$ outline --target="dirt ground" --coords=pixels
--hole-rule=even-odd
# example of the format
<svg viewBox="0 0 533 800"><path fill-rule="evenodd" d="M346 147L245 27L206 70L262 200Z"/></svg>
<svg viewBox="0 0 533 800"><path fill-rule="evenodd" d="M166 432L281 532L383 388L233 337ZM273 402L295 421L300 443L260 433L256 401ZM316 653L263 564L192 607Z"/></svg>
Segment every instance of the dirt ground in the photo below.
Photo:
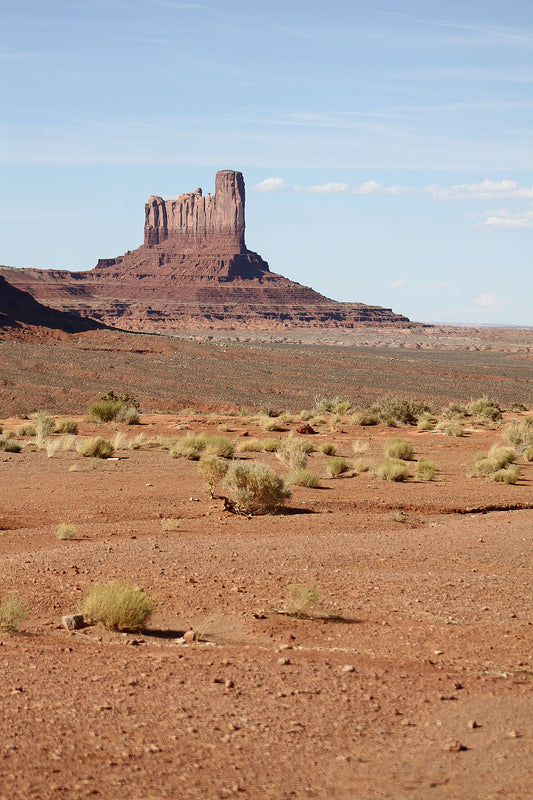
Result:
<svg viewBox="0 0 533 800"><path fill-rule="evenodd" d="M392 484L368 472L327 478L327 457L314 451L308 466L322 477L320 489L295 487L284 514L253 517L231 514L206 492L196 463L153 448L127 449L128 441L142 432L145 438L220 431L237 444L250 436L289 437L299 422L287 422L284 431L265 435L254 418L212 414L141 414L141 426L95 425L77 416L80 436L125 434L113 461L81 458L73 447L48 455L25 436L21 453L0 452L0 597L17 590L29 610L18 635L0 635L0 800L96 797L135 800L170 798L323 798L327 800L429 798L497 800L532 796L532 600L533 464L517 456L521 479L513 486L471 475L475 454L503 441L505 426L525 413L506 413L504 424L469 426L461 439L414 428L359 427L348 416L321 426L312 443L334 442L339 454L353 460L353 441L366 442L369 461L382 460L384 439L397 435L412 441L416 460L433 459L439 471L431 482L410 480ZM96 626L68 632L60 617L80 610L83 597L96 581L131 579L157 600L157 609L142 633L113 633ZM322 598L305 619L282 614L290 583L316 583ZM274 454L243 453L242 458L260 460L284 475L287 470ZM59 541L55 528L64 521L77 525L76 538ZM5 416L2 427L16 430L23 420ZM183 634L193 628L200 641L183 642Z"/></svg>

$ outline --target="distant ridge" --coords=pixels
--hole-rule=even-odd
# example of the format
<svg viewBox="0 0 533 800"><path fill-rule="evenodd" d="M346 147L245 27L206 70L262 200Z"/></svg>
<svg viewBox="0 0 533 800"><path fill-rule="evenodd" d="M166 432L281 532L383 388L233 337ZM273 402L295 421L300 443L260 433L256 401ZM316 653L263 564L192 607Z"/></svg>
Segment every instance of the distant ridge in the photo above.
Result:
<svg viewBox="0 0 533 800"><path fill-rule="evenodd" d="M270 271L268 263L245 245L245 189L242 173L224 169L216 173L215 194L204 196L201 189L181 195L174 201L152 195L145 207L144 243L137 249L117 258L103 259L91 271L77 272L0 267L0 271L15 286L30 293L41 302L64 311L74 311L79 316L90 317L123 329L162 332L183 329L234 328L263 330L298 327L351 328L369 325L415 327L408 318L381 307L332 301L317 292Z"/></svg>

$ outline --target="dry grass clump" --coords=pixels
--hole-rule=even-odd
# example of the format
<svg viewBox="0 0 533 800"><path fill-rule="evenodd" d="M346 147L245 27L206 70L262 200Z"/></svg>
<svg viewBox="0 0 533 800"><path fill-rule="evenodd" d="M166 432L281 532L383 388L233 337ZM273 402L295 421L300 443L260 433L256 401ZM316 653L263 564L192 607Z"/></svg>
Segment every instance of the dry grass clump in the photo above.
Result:
<svg viewBox="0 0 533 800"><path fill-rule="evenodd" d="M367 451L369 446L368 442L364 442L357 440L352 443L352 450L355 455L364 455Z"/></svg>
<svg viewBox="0 0 533 800"><path fill-rule="evenodd" d="M115 420L119 412L123 408L122 404L119 400L101 399L101 400L94 402L89 408L86 416L89 421L100 423L107 423Z"/></svg>
<svg viewBox="0 0 533 800"><path fill-rule="evenodd" d="M104 584L96 584L85 598L83 604L83 614L88 622L102 624L106 629L122 631L137 631L141 629L155 608L155 600L147 595L144 588L136 586L128 582L115 580Z"/></svg>
<svg viewBox="0 0 533 800"><path fill-rule="evenodd" d="M277 418L267 416L263 416L258 419L259 426L266 432L277 432L284 431L285 429L283 422Z"/></svg>
<svg viewBox="0 0 533 800"><path fill-rule="evenodd" d="M476 416L483 417L492 421L497 421L502 419L502 414L501 409L497 401L485 395L483 397L476 399L472 399L466 406L466 411L469 416Z"/></svg>
<svg viewBox="0 0 533 800"><path fill-rule="evenodd" d="M353 407L352 401L338 396L329 398L328 397L316 396L314 399L314 408L315 414L320 414L331 413L341 415L348 413Z"/></svg>
<svg viewBox="0 0 533 800"><path fill-rule="evenodd" d="M399 459L393 458L387 458L375 468L375 474L381 479L394 482L405 481L409 476L409 469L405 462Z"/></svg>
<svg viewBox="0 0 533 800"><path fill-rule="evenodd" d="M43 412L38 412L34 418L35 420L34 425L36 433L35 435L44 439L53 433L55 428L55 422L54 417Z"/></svg>
<svg viewBox="0 0 533 800"><path fill-rule="evenodd" d="M217 483L224 478L228 470L228 465L225 460L215 455L203 455L198 462L198 470L206 482L208 491L212 498L214 495L214 489Z"/></svg>
<svg viewBox="0 0 533 800"><path fill-rule="evenodd" d="M436 430L440 431L446 435L450 436L459 437L463 437L465 434L464 429L461 424L456 421L450 420L452 421L442 421L436 426Z"/></svg>
<svg viewBox="0 0 533 800"><path fill-rule="evenodd" d="M323 442L319 448L320 452L328 456L334 456L336 453L336 445L330 442Z"/></svg>
<svg viewBox="0 0 533 800"><path fill-rule="evenodd" d="M12 635L18 631L21 624L27 613L26 606L19 597L17 592L11 592L8 596L3 598L0 602L0 633Z"/></svg>
<svg viewBox="0 0 533 800"><path fill-rule="evenodd" d="M301 584L290 584L287 588L283 612L285 614L292 617L301 618L308 616L310 611L320 600L320 594L315 582Z"/></svg>
<svg viewBox="0 0 533 800"><path fill-rule="evenodd" d="M78 431L78 425L75 420L61 419L55 422L54 432L68 434L77 435Z"/></svg>
<svg viewBox="0 0 533 800"><path fill-rule="evenodd" d="M208 455L213 455L221 458L230 459L233 457L235 449L234 445L228 438L221 435L212 434L212 435L202 433L197 437Z"/></svg>
<svg viewBox="0 0 533 800"><path fill-rule="evenodd" d="M526 462L533 462L533 445L529 445L531 446L526 447L522 454Z"/></svg>
<svg viewBox="0 0 533 800"><path fill-rule="evenodd" d="M303 468L297 468L299 469L294 469L289 472L285 479L287 484L310 488L318 488L320 485L320 480L318 476L310 470Z"/></svg>
<svg viewBox="0 0 533 800"><path fill-rule="evenodd" d="M240 442L237 447L237 451L240 453L253 452L260 452L262 449L260 440L252 437L253 438L246 438Z"/></svg>
<svg viewBox="0 0 533 800"><path fill-rule="evenodd" d="M19 453L22 448L21 444L14 438L11 436L4 436L0 436L0 451L10 452L15 453Z"/></svg>
<svg viewBox="0 0 533 800"><path fill-rule="evenodd" d="M487 454L481 452L476 454L475 461L475 472L479 475L491 476L495 472L499 470L504 469L510 464L515 461L515 453L512 448L500 447L494 444Z"/></svg>
<svg viewBox="0 0 533 800"><path fill-rule="evenodd" d="M326 465L326 470L327 474L331 477L336 477L340 475L345 473L351 469L351 465L346 459L342 457L337 456L329 459Z"/></svg>
<svg viewBox="0 0 533 800"><path fill-rule="evenodd" d="M359 473L364 473L368 472L371 468L372 464L370 460L363 458L356 458L352 463L352 468L354 472Z"/></svg>
<svg viewBox="0 0 533 800"><path fill-rule="evenodd" d="M370 415L377 417L378 421L390 427L395 427L403 425L413 425L417 423L422 414L432 411L427 403L411 398L402 398L390 395L386 395L374 403L369 410Z"/></svg>
<svg viewBox="0 0 533 800"><path fill-rule="evenodd" d="M313 412L305 409L300 412L299 416L300 420L304 422L308 422L313 416Z"/></svg>
<svg viewBox="0 0 533 800"><path fill-rule="evenodd" d="M54 457L58 450L62 449L62 438L56 438L52 439L50 438L45 440L44 444L44 448L46 451L47 457L50 458Z"/></svg>
<svg viewBox="0 0 533 800"><path fill-rule="evenodd" d="M515 466L516 467L510 467L497 470L489 475L490 479L496 482L500 482L508 484L516 484L519 478L520 474L519 468Z"/></svg>
<svg viewBox="0 0 533 800"><path fill-rule="evenodd" d="M385 455L389 458L400 459L406 461L414 460L414 448L408 440L400 438L390 438L384 441L384 449Z"/></svg>
<svg viewBox="0 0 533 800"><path fill-rule="evenodd" d="M232 458L234 453L234 445L230 440L221 435L211 435L203 433L198 435L189 435L177 438L174 443L170 448L170 453L173 458L185 458L189 460L198 460L203 452L209 455L215 455L222 458Z"/></svg>
<svg viewBox="0 0 533 800"><path fill-rule="evenodd" d="M415 470L415 478L420 481L431 481L436 473L436 466L434 462L430 460L424 460L417 462Z"/></svg>
<svg viewBox="0 0 533 800"><path fill-rule="evenodd" d="M353 411L353 420L354 424L361 426L371 426L378 425L380 421L378 414L370 412L368 409L362 409L358 408Z"/></svg>
<svg viewBox="0 0 533 800"><path fill-rule="evenodd" d="M116 414L115 419L117 422L129 425L136 425L140 423L140 413L138 409L134 406L121 406Z"/></svg>
<svg viewBox="0 0 533 800"><path fill-rule="evenodd" d="M510 444L519 449L526 448L533 445L533 416L527 416L522 422L513 424L505 431L505 437Z"/></svg>
<svg viewBox="0 0 533 800"><path fill-rule="evenodd" d="M175 531L179 529L180 521L179 519L171 518L162 518L161 521L161 525L164 531Z"/></svg>
<svg viewBox="0 0 533 800"><path fill-rule="evenodd" d="M238 511L255 515L274 513L280 509L291 495L290 489L286 488L282 479L269 467L260 463L249 464L236 462L229 469L225 479L225 484Z"/></svg>
<svg viewBox="0 0 533 800"><path fill-rule="evenodd" d="M277 452L277 451L280 446L282 440L276 439L272 439L266 438L260 440L260 450L264 452L268 452L273 453Z"/></svg>
<svg viewBox="0 0 533 800"><path fill-rule="evenodd" d="M84 457L90 457L104 459L111 457L113 455L114 449L112 443L108 440L102 437L92 437L78 442L76 449L79 454Z"/></svg>
<svg viewBox="0 0 533 800"><path fill-rule="evenodd" d="M421 416L418 421L417 426L418 431L426 431L433 430L434 426L434 417L428 412L424 412Z"/></svg>
<svg viewBox="0 0 533 800"><path fill-rule="evenodd" d="M24 423L18 427L16 432L18 436L36 436L37 432L35 426L31 423ZM0 433L2 432L0 427Z"/></svg>
<svg viewBox="0 0 533 800"><path fill-rule="evenodd" d="M63 540L69 540L77 536L77 530L76 525L69 523L60 523L56 529L56 535L58 539Z"/></svg>

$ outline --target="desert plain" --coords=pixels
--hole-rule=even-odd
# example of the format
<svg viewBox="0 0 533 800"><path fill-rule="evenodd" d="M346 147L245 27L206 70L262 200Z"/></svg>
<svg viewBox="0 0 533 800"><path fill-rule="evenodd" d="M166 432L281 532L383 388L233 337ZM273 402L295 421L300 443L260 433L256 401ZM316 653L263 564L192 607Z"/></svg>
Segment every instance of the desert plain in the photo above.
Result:
<svg viewBox="0 0 533 800"><path fill-rule="evenodd" d="M169 337L101 331L72 335L39 331L3 334L0 343L0 425L20 444L20 452L0 451L0 599L15 591L27 610L17 632L0 634L0 799L96 797L135 800L170 798L317 798L371 800L378 798L517 798L531 797L532 642L531 589L533 466L515 446L516 483L496 482L475 470L476 454L509 444L507 431L532 416L532 331L444 328L415 330L258 334L210 332ZM279 513L255 515L228 510L222 481L210 495L195 460L171 457L168 442L199 434L227 437L234 447L233 460L264 463L286 478L289 468L276 453L246 448L252 439L306 439L313 445L306 466L319 477L318 489L295 485ZM80 611L93 584L119 579L143 586L157 606L143 629L123 633L92 624L69 632L61 618ZM431 426L366 424L349 409L326 410L325 398L341 398L365 409L386 395L413 399L431 405ZM139 398L139 424L87 421L87 408L109 389ZM392 436L412 444L407 481L386 481L374 473ZM459 414L460 436L446 434L444 408L486 395L499 403L502 418ZM76 422L77 434L50 433L40 441L23 430L37 411ZM287 612L289 586L316 587L320 598L298 616ZM116 448L110 459L83 458L76 446L94 435L112 440ZM325 443L350 464L346 472L331 477ZM417 463L431 460L437 470L430 481L417 478ZM58 539L57 528L62 522L76 525L72 539ZM266 431L267 420L279 421L278 430ZM314 432L297 432L306 423Z"/></svg>

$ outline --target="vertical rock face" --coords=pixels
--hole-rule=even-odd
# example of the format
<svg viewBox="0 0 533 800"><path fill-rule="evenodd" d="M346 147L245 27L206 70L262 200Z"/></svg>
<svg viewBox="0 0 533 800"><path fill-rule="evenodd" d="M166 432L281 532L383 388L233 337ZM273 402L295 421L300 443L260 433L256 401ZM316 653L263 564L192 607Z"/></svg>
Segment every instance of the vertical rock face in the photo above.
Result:
<svg viewBox="0 0 533 800"><path fill-rule="evenodd" d="M193 192L180 195L176 200L165 200L158 196L151 196L145 207L144 245L150 247L167 242L169 246L188 252L199 249L214 252L242 253L246 252L244 237L245 223L244 214L245 196L244 181L241 173L229 170L217 171L215 183L215 194L204 196L200 187Z"/></svg>

